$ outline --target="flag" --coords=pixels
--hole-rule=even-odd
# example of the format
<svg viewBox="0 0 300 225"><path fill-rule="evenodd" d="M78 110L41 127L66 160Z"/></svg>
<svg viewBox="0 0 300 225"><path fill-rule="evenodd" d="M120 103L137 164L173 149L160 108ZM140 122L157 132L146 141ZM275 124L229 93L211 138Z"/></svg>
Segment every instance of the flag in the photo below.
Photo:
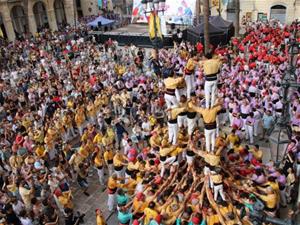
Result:
<svg viewBox="0 0 300 225"><path fill-rule="evenodd" d="M156 33L156 37L163 39L162 38L162 34L160 22L160 17L156 14L154 13L156 12L152 12L150 15L149 20L149 36L151 40L155 39L155 35ZM156 32L155 30L156 28Z"/></svg>
<svg viewBox="0 0 300 225"><path fill-rule="evenodd" d="M0 38L4 38L4 36L1 26L0 29Z"/></svg>

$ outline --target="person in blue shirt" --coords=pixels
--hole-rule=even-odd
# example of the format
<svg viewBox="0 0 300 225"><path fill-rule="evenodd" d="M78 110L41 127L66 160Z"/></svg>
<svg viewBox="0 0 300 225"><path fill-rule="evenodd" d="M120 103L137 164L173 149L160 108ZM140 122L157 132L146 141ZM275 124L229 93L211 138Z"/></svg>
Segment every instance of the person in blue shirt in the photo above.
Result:
<svg viewBox="0 0 300 225"><path fill-rule="evenodd" d="M118 220L120 224L121 225L129 225L133 217L133 213L129 213L131 212L125 207L120 207L118 211Z"/></svg>
<svg viewBox="0 0 300 225"><path fill-rule="evenodd" d="M150 220L150 221L149 225L164 225L160 222L162 221L162 216L161 215L157 215L155 219Z"/></svg>
<svg viewBox="0 0 300 225"><path fill-rule="evenodd" d="M126 205L127 204L129 199L128 200L128 196L124 193L123 189L118 189L117 194L117 203L118 207L122 207Z"/></svg>
<svg viewBox="0 0 300 225"><path fill-rule="evenodd" d="M275 121L274 122L274 117L272 116L272 112L269 110L267 110L263 116L262 120L263 122L263 135L262 140L266 139L265 138L265 135L270 135L270 132L273 126Z"/></svg>

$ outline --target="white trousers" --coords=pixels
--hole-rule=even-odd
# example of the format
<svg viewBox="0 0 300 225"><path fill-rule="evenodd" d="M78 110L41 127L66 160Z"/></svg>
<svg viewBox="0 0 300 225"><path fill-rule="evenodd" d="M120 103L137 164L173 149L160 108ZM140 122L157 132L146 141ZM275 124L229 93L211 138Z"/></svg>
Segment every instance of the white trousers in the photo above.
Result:
<svg viewBox="0 0 300 225"><path fill-rule="evenodd" d="M78 126L78 130L81 137L83 134L84 124L80 124L82 125Z"/></svg>
<svg viewBox="0 0 300 225"><path fill-rule="evenodd" d="M214 151L215 146L216 134L216 129L212 129L208 130L209 129L204 129L205 138L206 146L206 151L210 152L213 151Z"/></svg>
<svg viewBox="0 0 300 225"><path fill-rule="evenodd" d="M187 116L185 115L186 116L182 116L178 115L178 126L179 128L183 127L187 127L187 122L188 124L187 120Z"/></svg>
<svg viewBox="0 0 300 225"><path fill-rule="evenodd" d="M298 162L296 165L296 176L299 177L300 177L300 165Z"/></svg>
<svg viewBox="0 0 300 225"><path fill-rule="evenodd" d="M219 121L221 125L225 125L225 124L227 121L227 113L225 112L226 113L221 113L218 115Z"/></svg>
<svg viewBox="0 0 300 225"><path fill-rule="evenodd" d="M186 96L187 91L186 90L186 86L185 88L177 89L175 91L175 95L178 102L180 102L180 98L182 95Z"/></svg>
<svg viewBox="0 0 300 225"><path fill-rule="evenodd" d="M169 164L173 164L175 162L176 158L176 156L171 156L173 157L169 157L164 161L160 161L161 163L161 171L160 176L163 177L165 170L165 166Z"/></svg>
<svg viewBox="0 0 300 225"><path fill-rule="evenodd" d="M228 113L228 115L230 126L232 126L232 123L234 118L232 114L233 113Z"/></svg>
<svg viewBox="0 0 300 225"><path fill-rule="evenodd" d="M209 175L210 173L210 168L206 166L205 166L203 170L205 176ZM211 180L210 183L210 187L213 188L213 184Z"/></svg>
<svg viewBox="0 0 300 225"><path fill-rule="evenodd" d="M176 145L177 141L178 131L178 125L177 123L173 124L172 123L168 123L168 129L169 143L172 143L172 145Z"/></svg>
<svg viewBox="0 0 300 225"><path fill-rule="evenodd" d="M115 194L108 194L108 199L107 204L109 211L113 211L115 202Z"/></svg>
<svg viewBox="0 0 300 225"><path fill-rule="evenodd" d="M113 104L114 113L117 115L120 115L122 113L122 109L119 104Z"/></svg>
<svg viewBox="0 0 300 225"><path fill-rule="evenodd" d="M99 179L100 185L104 185L104 169L102 168L103 169L98 169L97 167L97 172Z"/></svg>
<svg viewBox="0 0 300 225"><path fill-rule="evenodd" d="M113 164L108 164L108 170L109 176L112 176L113 172Z"/></svg>
<svg viewBox="0 0 300 225"><path fill-rule="evenodd" d="M177 97L172 95L166 94L165 93L164 98L166 102L167 108L170 109L168 108L173 108L178 106L178 102L176 98Z"/></svg>
<svg viewBox="0 0 300 225"><path fill-rule="evenodd" d="M219 194L220 194L221 197L223 201L225 201L225 197L223 189L223 185L221 184L219 185L214 185L213 189L214 191L214 199L216 202Z"/></svg>
<svg viewBox="0 0 300 225"><path fill-rule="evenodd" d="M186 87L187 85L186 92L186 96L189 100L192 92L193 92L194 86L194 75L192 74L190 75L186 75L185 77Z"/></svg>
<svg viewBox="0 0 300 225"><path fill-rule="evenodd" d="M286 206L287 204L287 195L286 188L282 189L284 190L280 190L280 203L282 206Z"/></svg>
<svg viewBox="0 0 300 225"><path fill-rule="evenodd" d="M260 120L255 120L254 123L254 136L258 136L258 131Z"/></svg>
<svg viewBox="0 0 300 225"><path fill-rule="evenodd" d="M94 124L96 124L96 117L89 117L88 119L89 123Z"/></svg>
<svg viewBox="0 0 300 225"><path fill-rule="evenodd" d="M216 136L219 136L220 124L219 114L216 118Z"/></svg>
<svg viewBox="0 0 300 225"><path fill-rule="evenodd" d="M75 137L76 135L75 131L73 126L72 126L68 128L67 131L67 139L70 139L71 137Z"/></svg>
<svg viewBox="0 0 300 225"><path fill-rule="evenodd" d="M115 170L115 172L118 178L122 178L123 176L123 169L119 171Z"/></svg>
<svg viewBox="0 0 300 225"><path fill-rule="evenodd" d="M204 89L205 93L205 98L206 108L209 108L214 106L216 97L217 84L217 80L213 81L205 81Z"/></svg>
<svg viewBox="0 0 300 225"><path fill-rule="evenodd" d="M245 126L246 130L246 139L250 139L249 140L252 145L254 142L253 133L254 135L254 126L250 125L247 125Z"/></svg>
<svg viewBox="0 0 300 225"><path fill-rule="evenodd" d="M188 156L186 153L185 158L186 156L186 160L188 164L188 165L192 165L193 163L194 157L192 156Z"/></svg>
<svg viewBox="0 0 300 225"><path fill-rule="evenodd" d="M242 117L243 125L242 129L243 131L246 130L246 119L243 119Z"/></svg>
<svg viewBox="0 0 300 225"><path fill-rule="evenodd" d="M194 131L194 130L196 126L196 118L190 119L191 118L187 118L187 123L188 131L188 135L191 136L193 131Z"/></svg>

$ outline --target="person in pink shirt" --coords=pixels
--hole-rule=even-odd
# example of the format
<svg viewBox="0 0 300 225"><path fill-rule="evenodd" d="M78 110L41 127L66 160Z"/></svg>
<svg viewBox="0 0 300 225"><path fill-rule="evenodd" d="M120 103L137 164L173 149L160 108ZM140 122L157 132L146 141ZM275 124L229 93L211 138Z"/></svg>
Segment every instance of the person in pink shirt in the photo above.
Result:
<svg viewBox="0 0 300 225"><path fill-rule="evenodd" d="M251 107L249 103L245 97L242 101L240 108L241 117L243 121L243 125L242 130L245 130L246 120L248 116L251 111Z"/></svg>
<svg viewBox="0 0 300 225"><path fill-rule="evenodd" d="M27 136L24 137L23 147L25 148L30 152L32 152L33 148L33 141Z"/></svg>
<svg viewBox="0 0 300 225"><path fill-rule="evenodd" d="M241 131L243 127L244 123L243 124L243 119L241 118L239 113L237 113L232 122L232 128L235 129L236 129L236 133L240 138L241 139L242 139L242 135L243 136Z"/></svg>

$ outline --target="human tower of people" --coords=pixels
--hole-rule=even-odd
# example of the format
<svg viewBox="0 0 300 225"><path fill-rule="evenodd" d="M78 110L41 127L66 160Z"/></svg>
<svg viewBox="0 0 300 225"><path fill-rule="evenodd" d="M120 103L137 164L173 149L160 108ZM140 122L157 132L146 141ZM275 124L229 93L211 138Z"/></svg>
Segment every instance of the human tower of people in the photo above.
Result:
<svg viewBox="0 0 300 225"><path fill-rule="evenodd" d="M241 40L234 38L229 46L216 48L207 54L203 54L203 46L186 43L175 44L174 48L153 51L149 61L144 50L133 45L121 48L111 40L102 45L96 44L94 39L86 40L81 26L66 29L63 33L44 32L30 40L18 41L1 48L1 63L0 98L1 190L0 194L1 224L56 224L62 213L66 224L72 224L84 218L74 213L74 200L71 187L75 181L85 195L89 196L89 174L96 170L100 185L106 188L108 198L107 205L109 211L116 211L119 224L169 225L174 224L207 225L226 224L252 224L252 215L257 204L263 205L263 211L270 217L278 216L280 207L286 207L293 197L295 183L300 174L300 154L297 134L300 118L299 91L295 90L292 95L291 122L295 134L289 145L284 162L278 168L272 161L262 163L263 152L254 140L259 138L265 141L276 120L281 116L283 108L280 82L288 66L288 43L293 39L300 41L298 35L300 28L298 23L284 26L274 21L268 23L257 22L247 25L245 37ZM101 210L96 209L96 225L107 224ZM296 59L296 74L298 79L300 72L300 55Z"/></svg>

